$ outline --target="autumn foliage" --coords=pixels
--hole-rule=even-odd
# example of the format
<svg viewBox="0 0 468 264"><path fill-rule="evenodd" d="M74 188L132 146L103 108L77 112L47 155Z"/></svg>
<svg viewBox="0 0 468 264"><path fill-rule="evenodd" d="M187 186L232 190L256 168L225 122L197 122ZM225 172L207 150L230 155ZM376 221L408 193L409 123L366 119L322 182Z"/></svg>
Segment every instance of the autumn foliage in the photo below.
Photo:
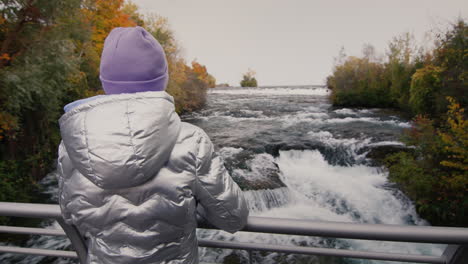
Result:
<svg viewBox="0 0 468 264"><path fill-rule="evenodd" d="M413 117L413 127L405 133L404 140L407 145L412 147L407 151L389 155L386 160L390 179L398 184L414 201L420 215L435 225L444 225L467 226L468 220L468 138L468 126L465 110L468 105L468 25L460 18L450 29L435 36L434 49L426 50L415 46L413 37L408 33L391 40L385 57L378 56L370 45L364 47L362 57L348 57L341 50L332 74L327 79L327 84L332 90L332 101L334 105L361 107L397 108L407 115Z"/></svg>
<svg viewBox="0 0 468 264"><path fill-rule="evenodd" d="M395 38L390 42L386 60L378 57L372 49L364 49L362 58L354 57L340 56L332 74L327 80L329 86L332 90L332 100L335 105L345 106L397 108L409 116L413 116L413 127L406 132L404 138L406 145L411 146L407 151L389 155L386 160L390 179L398 184L415 203L419 214L434 225L468 226L468 126L465 110L468 104L468 26L464 20L458 20L448 31L437 35L433 50L418 49L412 43L412 37L408 34Z"/></svg>
<svg viewBox="0 0 468 264"><path fill-rule="evenodd" d="M435 125L434 121L424 116L417 116L414 120L414 127L407 131L405 138L405 144L414 147L414 151L397 153L386 158L390 174L390 179L398 183L415 202L419 213L435 225L445 225L466 226L467 220L468 196L468 123L464 115L464 110L455 99L448 97L449 107L446 123L439 127Z"/></svg>
<svg viewBox="0 0 468 264"><path fill-rule="evenodd" d="M136 26L136 22L130 19L130 15L123 12L124 0L96 0L92 1L84 1L89 3L82 10L85 16L86 20L91 26L91 37L92 45L97 54L101 54L104 44L104 40L113 28L118 27L127 27Z"/></svg>
<svg viewBox="0 0 468 264"><path fill-rule="evenodd" d="M178 113L198 109L204 105L207 87L214 86L215 79L207 72L206 67L196 61L188 65L180 55L177 43L166 19L155 14L142 16L135 4L121 0L3 0L0 8L0 201L30 201L28 194L35 188L34 183L52 170L56 157L56 151L60 138L57 120L63 112L64 105L75 100L103 93L99 77L100 58L105 38L114 27L143 26L161 43L168 57L170 79L167 91L175 98Z"/></svg>

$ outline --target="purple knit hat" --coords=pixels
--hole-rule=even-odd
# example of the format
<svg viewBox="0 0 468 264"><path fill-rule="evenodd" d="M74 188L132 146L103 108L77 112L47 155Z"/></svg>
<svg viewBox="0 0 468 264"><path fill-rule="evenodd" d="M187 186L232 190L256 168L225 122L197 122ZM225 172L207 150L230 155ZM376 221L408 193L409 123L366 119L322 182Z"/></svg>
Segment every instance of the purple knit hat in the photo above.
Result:
<svg viewBox="0 0 468 264"><path fill-rule="evenodd" d="M100 71L100 79L106 94L134 93L148 91L161 91L165 90L168 80L168 70L166 58L163 48L153 36L141 27L120 27L112 30L105 40L104 47L101 58Z"/></svg>

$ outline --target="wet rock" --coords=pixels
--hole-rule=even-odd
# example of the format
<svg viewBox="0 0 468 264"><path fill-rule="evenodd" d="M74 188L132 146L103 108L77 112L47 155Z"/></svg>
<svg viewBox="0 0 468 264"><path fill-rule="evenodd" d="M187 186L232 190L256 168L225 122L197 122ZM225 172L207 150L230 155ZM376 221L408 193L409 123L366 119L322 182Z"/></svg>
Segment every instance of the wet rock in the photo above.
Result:
<svg viewBox="0 0 468 264"><path fill-rule="evenodd" d="M233 173L235 176L235 180L238 180L241 188L244 190L250 190L273 189L279 188L287 186L281 181L279 174L280 172L276 163L272 162L273 167L250 167L249 169L240 171L241 170L237 170ZM253 175L253 177L249 177L249 175Z"/></svg>
<svg viewBox="0 0 468 264"><path fill-rule="evenodd" d="M326 161L333 165L346 166L356 161L352 159L353 157L347 154L344 146L339 146L335 147L326 145L321 142L307 142L300 144L271 144L265 146L265 152L268 153L274 157L278 157L280 151L299 150L316 150L320 152Z"/></svg>
<svg viewBox="0 0 468 264"><path fill-rule="evenodd" d="M225 164L226 168L239 186L244 190L276 189L275 188L285 187L285 184L281 180L279 175L280 171L278 166L274 161L273 156L266 153L256 153L250 150L241 150L239 151L232 151L229 153L224 153Z"/></svg>
<svg viewBox="0 0 468 264"><path fill-rule="evenodd" d="M268 153L274 157L278 157L279 156L279 152L282 148L286 146L286 144L268 144L263 148L265 148L265 152Z"/></svg>
<svg viewBox="0 0 468 264"><path fill-rule="evenodd" d="M406 146L400 145L385 145L381 146L377 146L365 149L363 149L364 153L368 151L366 157L372 159L371 163L373 163L373 165L383 165L385 158L390 155L395 153L402 152L411 152L414 150L413 149Z"/></svg>

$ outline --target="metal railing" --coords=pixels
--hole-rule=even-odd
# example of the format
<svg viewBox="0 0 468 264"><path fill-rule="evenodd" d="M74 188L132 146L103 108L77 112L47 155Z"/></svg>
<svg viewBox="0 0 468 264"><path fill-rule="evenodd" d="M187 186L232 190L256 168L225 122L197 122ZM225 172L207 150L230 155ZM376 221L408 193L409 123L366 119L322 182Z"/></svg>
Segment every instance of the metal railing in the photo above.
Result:
<svg viewBox="0 0 468 264"><path fill-rule="evenodd" d="M263 244L209 240L199 240L199 247L223 248L245 250L249 253L249 260L251 261L252 251L262 251L314 255L343 257L365 259L425 263L436 263L457 264L468 263L468 228L439 227L423 226L408 226L330 222L322 222L291 219L256 217L249 217L247 225L242 231L249 232L325 237L355 239L425 243L442 244L449 244L441 256L414 255L394 253L359 251L340 249ZM0 215L5 216L41 218L49 218L57 220L63 229L52 229L4 226L0 226L0 233L55 236L68 236L75 251L53 250L4 246L0 246L0 253L14 253L73 258L77 258L82 263L86 263L87 250L85 242L74 227L67 224L62 219L59 206L50 204L37 204L0 202ZM199 228L215 228L204 221L199 221Z"/></svg>

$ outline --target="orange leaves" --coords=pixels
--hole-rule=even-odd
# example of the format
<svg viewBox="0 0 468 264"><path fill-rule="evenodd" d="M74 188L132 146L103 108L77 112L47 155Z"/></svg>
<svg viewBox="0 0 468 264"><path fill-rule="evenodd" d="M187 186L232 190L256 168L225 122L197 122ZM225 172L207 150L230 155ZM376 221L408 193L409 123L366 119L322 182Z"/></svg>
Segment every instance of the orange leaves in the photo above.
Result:
<svg viewBox="0 0 468 264"><path fill-rule="evenodd" d="M192 64L192 70L196 75L199 80L204 82L207 81L208 73L206 67L203 65L202 65L195 61L193 61Z"/></svg>
<svg viewBox="0 0 468 264"><path fill-rule="evenodd" d="M207 87L214 87L216 81L213 76L210 75L207 71L206 67L203 65L202 65L195 61L192 62L192 67L191 71L196 75L198 80L202 81L205 85Z"/></svg>
<svg viewBox="0 0 468 264"><path fill-rule="evenodd" d="M9 138L13 138L15 134L15 132L18 128L18 125L17 118L6 112L0 112L0 140L1 140L7 137Z"/></svg>
<svg viewBox="0 0 468 264"><path fill-rule="evenodd" d="M0 60L4 60L8 61L12 59L11 58L9 54L8 53L4 53L0 55Z"/></svg>
<svg viewBox="0 0 468 264"><path fill-rule="evenodd" d="M93 6L88 8L84 8L83 12L85 16L92 26L92 39L95 49L98 54L101 54L103 47L105 39L112 29L116 27L125 27L136 26L136 23L131 19L129 15L125 14L122 10L122 8L125 0L96 0Z"/></svg>

